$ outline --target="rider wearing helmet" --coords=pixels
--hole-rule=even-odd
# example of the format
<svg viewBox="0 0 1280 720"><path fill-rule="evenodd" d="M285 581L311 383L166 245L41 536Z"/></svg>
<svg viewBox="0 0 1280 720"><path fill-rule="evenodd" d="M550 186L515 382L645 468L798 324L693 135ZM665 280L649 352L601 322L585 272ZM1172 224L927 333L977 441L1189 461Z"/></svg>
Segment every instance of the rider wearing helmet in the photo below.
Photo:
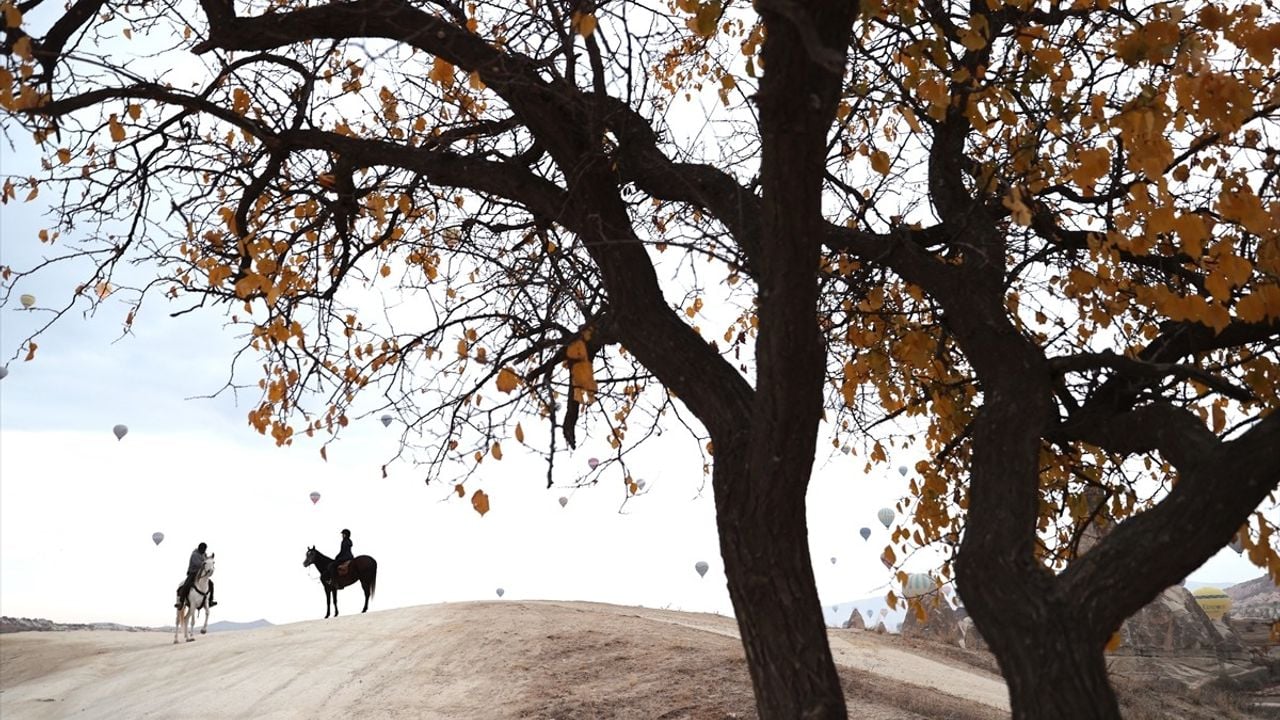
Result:
<svg viewBox="0 0 1280 720"><path fill-rule="evenodd" d="M207 547L206 543L201 542L192 553L190 557L186 578L177 593L178 599L174 608L180 607L184 595L189 592L194 585L197 575L205 563ZM217 602L214 599L214 584L210 579L208 593L209 607L217 606Z"/></svg>
<svg viewBox="0 0 1280 720"><path fill-rule="evenodd" d="M336 578L336 571L339 565L353 559L352 546L349 529L343 529L340 533L343 537L339 551L328 567L328 576L331 578Z"/></svg>

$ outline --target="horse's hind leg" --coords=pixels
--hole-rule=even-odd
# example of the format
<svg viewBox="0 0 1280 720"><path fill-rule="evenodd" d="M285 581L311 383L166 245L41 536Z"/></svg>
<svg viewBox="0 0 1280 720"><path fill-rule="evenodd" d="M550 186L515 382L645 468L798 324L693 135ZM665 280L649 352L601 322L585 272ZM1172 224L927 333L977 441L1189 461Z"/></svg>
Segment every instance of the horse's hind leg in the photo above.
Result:
<svg viewBox="0 0 1280 720"><path fill-rule="evenodd" d="M364 606L361 612L365 613L367 612L370 595L369 587L367 583L362 580L361 585L365 597Z"/></svg>
<svg viewBox="0 0 1280 720"><path fill-rule="evenodd" d="M174 644L178 644L179 642L178 636L184 622L183 609L181 606L176 612L175 625Z"/></svg>

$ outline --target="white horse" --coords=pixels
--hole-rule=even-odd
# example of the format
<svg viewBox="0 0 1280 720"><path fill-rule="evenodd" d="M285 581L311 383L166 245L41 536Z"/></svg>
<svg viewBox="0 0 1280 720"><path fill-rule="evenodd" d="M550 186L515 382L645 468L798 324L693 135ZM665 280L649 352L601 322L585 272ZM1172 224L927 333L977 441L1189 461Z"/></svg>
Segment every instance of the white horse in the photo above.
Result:
<svg viewBox="0 0 1280 720"><path fill-rule="evenodd" d="M193 585L186 593L180 596L175 625L175 635L174 644L179 643L178 636L180 631L184 632L186 642L194 641L193 632L196 615L202 608L204 612L204 624L199 633L206 634L209 620L208 596L210 580L215 568L214 556L212 552L206 559L197 575Z"/></svg>

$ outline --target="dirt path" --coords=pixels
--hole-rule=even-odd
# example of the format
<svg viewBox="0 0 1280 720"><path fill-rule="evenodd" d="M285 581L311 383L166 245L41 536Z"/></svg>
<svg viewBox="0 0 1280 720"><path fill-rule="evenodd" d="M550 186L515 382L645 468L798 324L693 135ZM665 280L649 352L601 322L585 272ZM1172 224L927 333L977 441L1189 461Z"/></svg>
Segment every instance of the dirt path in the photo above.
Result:
<svg viewBox="0 0 1280 720"><path fill-rule="evenodd" d="M377 717L433 720L606 719L720 720L754 717L754 702L735 622L729 618L585 603L505 602L465 603L409 608L199 637L196 642L173 646L171 633L34 632L0 635L0 716L6 720L78 718L252 718L256 719ZM836 636L832 642L839 664L873 673L849 672L845 681L851 716L876 720L905 720L939 716L928 708L960 706L952 717L976 719L1007 717L993 699L974 691L990 679L877 644L863 646ZM905 700L900 686L903 681L928 690L912 690Z"/></svg>

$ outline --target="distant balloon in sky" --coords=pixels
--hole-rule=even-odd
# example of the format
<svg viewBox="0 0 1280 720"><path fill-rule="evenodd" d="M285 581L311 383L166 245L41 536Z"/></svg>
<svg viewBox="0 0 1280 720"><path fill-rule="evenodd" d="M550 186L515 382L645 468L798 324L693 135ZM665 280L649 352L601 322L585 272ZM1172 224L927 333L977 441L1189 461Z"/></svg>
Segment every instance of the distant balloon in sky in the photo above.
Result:
<svg viewBox="0 0 1280 720"><path fill-rule="evenodd" d="M6 366L0 366L0 379L5 378L8 374L8 370Z"/></svg>
<svg viewBox="0 0 1280 720"><path fill-rule="evenodd" d="M695 569L700 577L704 577L709 568L709 564L704 561L698 561L695 565Z"/></svg>
<svg viewBox="0 0 1280 720"><path fill-rule="evenodd" d="M839 610L839 606L837 605L833 605L832 607L832 611L834 612L838 612Z"/></svg>
<svg viewBox="0 0 1280 720"><path fill-rule="evenodd" d="M909 575L903 587L903 596L907 598L913 598L922 596L934 590L936 586L935 582L929 575L921 573L914 573Z"/></svg>
<svg viewBox="0 0 1280 720"><path fill-rule="evenodd" d="M113 433L118 440L121 440L128 432L128 427L123 424L118 424L113 427Z"/></svg>
<svg viewBox="0 0 1280 720"><path fill-rule="evenodd" d="M561 496L558 501L560 505L562 508L566 506L569 499L565 496Z"/></svg>
<svg viewBox="0 0 1280 720"><path fill-rule="evenodd" d="M392 415L388 414L383 414L380 419L385 428L389 426L393 420Z"/></svg>
<svg viewBox="0 0 1280 720"><path fill-rule="evenodd" d="M873 613L874 612L870 609L866 609L865 613L868 618L872 617Z"/></svg>
<svg viewBox="0 0 1280 720"><path fill-rule="evenodd" d="M898 472L905 477L909 471L907 466L903 465L898 468Z"/></svg>
<svg viewBox="0 0 1280 720"><path fill-rule="evenodd" d="M864 540L864 541L868 540L871 533L871 531L868 527L864 527L860 529L859 533Z"/></svg>
<svg viewBox="0 0 1280 720"><path fill-rule="evenodd" d="M833 565L837 563L837 558L833 556L833 557L830 558L830 561Z"/></svg>
<svg viewBox="0 0 1280 720"><path fill-rule="evenodd" d="M30 294L22 294L20 297L20 302L23 308L29 309L35 305L36 299L34 295Z"/></svg>
<svg viewBox="0 0 1280 720"><path fill-rule="evenodd" d="M496 589L496 593L499 598L503 597L506 591L502 588L500 587Z"/></svg>
<svg viewBox="0 0 1280 720"><path fill-rule="evenodd" d="M596 469L600 461L596 458L593 457L588 460L588 465L592 470Z"/></svg>
<svg viewBox="0 0 1280 720"><path fill-rule="evenodd" d="M151 536L155 545L159 546L164 539L164 533L160 532L156 532Z"/></svg>
<svg viewBox="0 0 1280 720"><path fill-rule="evenodd" d="M888 613L888 609L886 608L881 608L879 612L880 617L885 617Z"/></svg>
<svg viewBox="0 0 1280 720"><path fill-rule="evenodd" d="M879 510L877 516L879 520L886 528L890 527L895 516L894 510L886 507Z"/></svg>
<svg viewBox="0 0 1280 720"><path fill-rule="evenodd" d="M851 450L850 446L846 445L845 445L841 447L841 452L846 455L850 454Z"/></svg>
<svg viewBox="0 0 1280 720"><path fill-rule="evenodd" d="M322 495L318 492L312 491L309 496L314 506L318 502Z"/></svg>
<svg viewBox="0 0 1280 720"><path fill-rule="evenodd" d="M636 484L639 489L644 489L646 483L644 479L639 479Z"/></svg>
<svg viewBox="0 0 1280 720"><path fill-rule="evenodd" d="M1232 540L1229 545L1230 548L1238 554L1242 554L1244 550L1244 545L1241 537L1237 534Z"/></svg>

